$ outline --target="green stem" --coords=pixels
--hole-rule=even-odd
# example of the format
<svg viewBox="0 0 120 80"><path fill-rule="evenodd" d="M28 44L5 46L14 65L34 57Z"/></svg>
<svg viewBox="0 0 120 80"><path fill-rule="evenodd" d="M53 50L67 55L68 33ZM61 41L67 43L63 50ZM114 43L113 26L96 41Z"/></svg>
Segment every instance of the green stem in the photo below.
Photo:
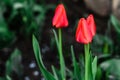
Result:
<svg viewBox="0 0 120 80"><path fill-rule="evenodd" d="M58 29L59 35L59 50L60 62L60 66L61 70L62 80L65 80L65 65L63 56L62 49L62 32L61 28Z"/></svg>
<svg viewBox="0 0 120 80"><path fill-rule="evenodd" d="M85 52L85 80L89 80L89 44L85 44L84 46Z"/></svg>

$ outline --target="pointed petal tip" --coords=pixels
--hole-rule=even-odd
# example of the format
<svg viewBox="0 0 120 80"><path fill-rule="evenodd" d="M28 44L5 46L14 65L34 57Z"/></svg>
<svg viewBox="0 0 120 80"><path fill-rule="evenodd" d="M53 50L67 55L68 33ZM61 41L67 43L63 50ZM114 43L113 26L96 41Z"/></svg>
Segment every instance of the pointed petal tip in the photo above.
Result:
<svg viewBox="0 0 120 80"><path fill-rule="evenodd" d="M68 25L68 21L65 9L63 4L59 4L56 9L55 12L52 23L54 27L55 26L57 28L67 27Z"/></svg>

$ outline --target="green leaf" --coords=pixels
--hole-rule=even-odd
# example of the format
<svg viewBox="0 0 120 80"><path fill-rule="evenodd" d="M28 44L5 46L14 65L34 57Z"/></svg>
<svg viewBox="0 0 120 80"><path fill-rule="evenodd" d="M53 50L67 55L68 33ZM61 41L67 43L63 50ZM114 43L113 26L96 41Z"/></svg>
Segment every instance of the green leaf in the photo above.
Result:
<svg viewBox="0 0 120 80"><path fill-rule="evenodd" d="M7 25L4 21L4 18L1 22L0 20L0 49L5 47L13 43L15 37L14 33L9 30Z"/></svg>
<svg viewBox="0 0 120 80"><path fill-rule="evenodd" d="M80 71L81 73L80 68L76 60L74 53L73 46L71 46L71 50L72 58L72 62L74 69L74 77L72 78L75 78L77 80L81 80L81 78Z"/></svg>
<svg viewBox="0 0 120 80"><path fill-rule="evenodd" d="M97 70L97 56L95 56L95 58L93 60L92 64L92 68L93 80L95 80L95 78Z"/></svg>
<svg viewBox="0 0 120 80"><path fill-rule="evenodd" d="M59 48L59 44L57 34L55 30L53 28L53 34L54 32L55 40L57 45L57 49L58 47ZM59 49L58 49L58 50L59 50Z"/></svg>
<svg viewBox="0 0 120 80"><path fill-rule="evenodd" d="M102 71L100 67L97 67L96 79L95 77L96 80L101 80L102 76Z"/></svg>
<svg viewBox="0 0 120 80"><path fill-rule="evenodd" d="M59 80L58 75L57 77L57 73L54 66L52 66L52 70L54 74L55 78L55 80Z"/></svg>
<svg viewBox="0 0 120 80"><path fill-rule="evenodd" d="M54 79L62 80L62 76L61 75L60 70L56 69L53 65L52 68L53 71L55 77L56 75L56 78Z"/></svg>
<svg viewBox="0 0 120 80"><path fill-rule="evenodd" d="M89 80L93 80L93 76L92 69L92 57L91 53L87 56L90 56L88 58L89 62L88 66L89 70L88 73L89 71L88 75L89 73Z"/></svg>
<svg viewBox="0 0 120 80"><path fill-rule="evenodd" d="M67 75L68 76L73 80L75 79L74 74L74 72L66 67L66 71Z"/></svg>
<svg viewBox="0 0 120 80"><path fill-rule="evenodd" d="M54 76L48 71L47 70L44 65L42 59L40 49L39 44L37 40L33 34L33 39L32 37L33 41L33 48L35 56L36 59L41 72L42 72L43 75L46 80L55 80Z"/></svg>
<svg viewBox="0 0 120 80"><path fill-rule="evenodd" d="M58 39L57 33L56 33L54 29L53 31L55 38L56 43L59 55L60 63L60 65L61 75L63 79L66 77L66 73L65 69L66 71L65 67L65 63L62 51L62 31L63 30L59 29L58 28L59 40Z"/></svg>
<svg viewBox="0 0 120 80"><path fill-rule="evenodd" d="M12 80L8 75L6 76L7 80Z"/></svg>
<svg viewBox="0 0 120 80"><path fill-rule="evenodd" d="M0 80L7 80L6 77L0 77Z"/></svg>
<svg viewBox="0 0 120 80"><path fill-rule="evenodd" d="M13 4L13 9L18 10L16 9L24 8L24 4L20 2L17 2Z"/></svg>
<svg viewBox="0 0 120 80"><path fill-rule="evenodd" d="M4 77L0 77L0 80L13 80L7 75Z"/></svg>
<svg viewBox="0 0 120 80"><path fill-rule="evenodd" d="M22 64L21 63L22 59L21 52L17 49L15 49L13 53L11 55L9 59L7 60L6 65L6 73L7 75L11 75L12 71L16 72L18 75L19 76L21 76L23 72L22 68Z"/></svg>
<svg viewBox="0 0 120 80"><path fill-rule="evenodd" d="M100 67L104 70L110 75L110 74L114 76L115 79L113 80L120 80L120 66L119 62L120 64L120 59L118 59L112 58L114 59L110 59L106 61L104 61L104 62L100 64Z"/></svg>
<svg viewBox="0 0 120 80"><path fill-rule="evenodd" d="M117 32L120 33L120 23L118 19L113 15L111 15L110 19L112 24L113 24L114 27Z"/></svg>
<svg viewBox="0 0 120 80"><path fill-rule="evenodd" d="M93 40L94 40L92 43L92 44L91 48L93 52L98 53L102 53L107 54L105 53L110 54L112 53L114 48L112 47L114 47L113 42L113 40L109 37L106 35L96 34ZM101 49L101 47L102 47L102 48Z"/></svg>

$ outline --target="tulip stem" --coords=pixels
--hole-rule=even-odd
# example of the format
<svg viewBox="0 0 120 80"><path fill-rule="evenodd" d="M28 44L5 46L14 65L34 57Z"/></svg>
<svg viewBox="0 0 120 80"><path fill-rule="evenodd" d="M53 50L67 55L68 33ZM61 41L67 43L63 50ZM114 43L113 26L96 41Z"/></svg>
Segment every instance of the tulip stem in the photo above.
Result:
<svg viewBox="0 0 120 80"><path fill-rule="evenodd" d="M89 44L85 44L84 46L85 52L85 80L89 80Z"/></svg>
<svg viewBox="0 0 120 80"><path fill-rule="evenodd" d="M65 64L63 55L62 50L62 31L60 27L58 30L59 34L58 32L59 36L59 51L60 63L60 68L62 79L63 80L65 80Z"/></svg>

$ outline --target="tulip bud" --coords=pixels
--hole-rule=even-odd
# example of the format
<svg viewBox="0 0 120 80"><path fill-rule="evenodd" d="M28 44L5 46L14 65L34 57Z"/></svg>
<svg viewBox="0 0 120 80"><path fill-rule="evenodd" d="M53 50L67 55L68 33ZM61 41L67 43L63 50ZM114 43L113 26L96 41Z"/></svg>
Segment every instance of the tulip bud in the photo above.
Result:
<svg viewBox="0 0 120 80"><path fill-rule="evenodd" d="M63 5L64 4L59 4L56 9L55 12L52 23L54 27L55 26L57 28L67 27L68 26L68 22L65 9Z"/></svg>
<svg viewBox="0 0 120 80"><path fill-rule="evenodd" d="M88 16L87 20L86 20L83 18L80 19L78 25L76 32L76 41L82 43L87 44L91 42L93 37L94 36L96 32L96 28L94 20L93 15L89 15L91 16Z"/></svg>

